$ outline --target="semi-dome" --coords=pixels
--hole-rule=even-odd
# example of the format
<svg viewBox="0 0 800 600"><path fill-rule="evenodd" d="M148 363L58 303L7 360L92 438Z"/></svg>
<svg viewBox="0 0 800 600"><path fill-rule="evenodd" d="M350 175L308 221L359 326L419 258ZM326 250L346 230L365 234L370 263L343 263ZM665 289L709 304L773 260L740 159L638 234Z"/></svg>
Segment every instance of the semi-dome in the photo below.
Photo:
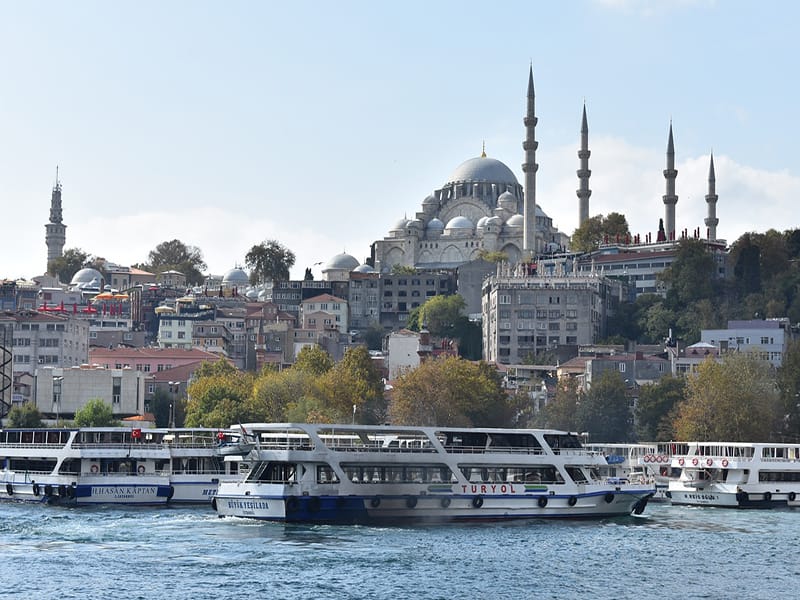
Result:
<svg viewBox="0 0 800 600"><path fill-rule="evenodd" d="M487 222L489 217L487 216L483 216L477 221L476 226L478 229L484 228Z"/></svg>
<svg viewBox="0 0 800 600"><path fill-rule="evenodd" d="M249 277L245 271L240 268L233 268L226 272L222 280L224 284L235 285L247 285L249 282Z"/></svg>
<svg viewBox="0 0 800 600"><path fill-rule="evenodd" d="M434 217L428 222L427 227L428 230L437 231L442 231L444 228L444 223L439 219Z"/></svg>
<svg viewBox="0 0 800 600"><path fill-rule="evenodd" d="M498 160L487 157L477 157L467 160L458 166L448 179L448 183L473 182L482 182L508 184L518 185L518 182L513 172L503 163Z"/></svg>
<svg viewBox="0 0 800 600"><path fill-rule="evenodd" d="M459 229L460 230L473 228L473 224L467 217L461 216L456 216L449 220L445 228L449 230Z"/></svg>
<svg viewBox="0 0 800 600"><path fill-rule="evenodd" d="M518 214L513 215L507 220L506 225L509 227L517 227L522 228L524 225L524 220L521 214Z"/></svg>
<svg viewBox="0 0 800 600"><path fill-rule="evenodd" d="M422 229L424 225L422 221L418 219L412 219L407 222L406 226L407 228Z"/></svg>
<svg viewBox="0 0 800 600"><path fill-rule="evenodd" d="M322 270L324 272L331 270L344 270L351 271L358 267L360 263L356 258L351 255L345 253L341 253L331 258L326 264Z"/></svg>
<svg viewBox="0 0 800 600"><path fill-rule="evenodd" d="M486 226L493 225L497 227L501 226L502 224L502 219L497 216L493 216L488 218L486 222Z"/></svg>
<svg viewBox="0 0 800 600"><path fill-rule="evenodd" d="M423 200L422 204L423 206L430 205L434 205L438 204L438 202L433 194L429 195Z"/></svg>
<svg viewBox="0 0 800 600"><path fill-rule="evenodd" d="M76 272L69 285L83 287L91 286L99 288L101 282L103 278L98 270L91 268L83 268Z"/></svg>

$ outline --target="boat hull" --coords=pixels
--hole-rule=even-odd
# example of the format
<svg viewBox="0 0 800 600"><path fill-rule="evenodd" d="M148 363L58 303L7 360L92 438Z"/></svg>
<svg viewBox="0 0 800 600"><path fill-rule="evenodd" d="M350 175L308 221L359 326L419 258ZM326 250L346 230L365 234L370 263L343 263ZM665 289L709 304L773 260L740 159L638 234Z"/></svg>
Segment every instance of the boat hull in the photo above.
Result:
<svg viewBox="0 0 800 600"><path fill-rule="evenodd" d="M702 489L696 489L672 485L669 491L670 499L673 505L706 506L726 508L761 509L800 508L800 492L789 491L779 492L774 492L767 490L756 490L746 491L742 489L728 489L712 485Z"/></svg>
<svg viewBox="0 0 800 600"><path fill-rule="evenodd" d="M111 479L99 480L99 478L79 479L71 481L44 476L34 481L19 482L7 478L0 488L0 499L8 500L77 506L114 504L119 505L165 505L172 497L174 491L167 478L147 478L137 477L117 480Z"/></svg>

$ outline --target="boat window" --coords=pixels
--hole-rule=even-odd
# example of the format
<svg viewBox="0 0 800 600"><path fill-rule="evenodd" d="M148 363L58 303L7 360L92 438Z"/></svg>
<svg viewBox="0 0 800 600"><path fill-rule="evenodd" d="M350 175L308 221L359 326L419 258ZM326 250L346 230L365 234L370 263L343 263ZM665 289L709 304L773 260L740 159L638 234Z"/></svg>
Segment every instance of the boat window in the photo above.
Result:
<svg viewBox="0 0 800 600"><path fill-rule="evenodd" d="M577 466L566 466L565 468L570 478L576 483L584 483L589 482L585 474L581 468Z"/></svg>
<svg viewBox="0 0 800 600"><path fill-rule="evenodd" d="M448 452L482 452L486 449L488 435L483 432L474 432L460 431L456 432L448 431L443 434L444 439L443 444Z"/></svg>
<svg viewBox="0 0 800 600"><path fill-rule="evenodd" d="M473 483L543 483L547 484L564 483L563 478L554 465L518 466L499 466L471 465L466 464L458 466L466 479Z"/></svg>
<svg viewBox="0 0 800 600"><path fill-rule="evenodd" d="M547 443L552 449L558 455L562 449L581 449L582 445L579 438L576 435L567 433L561 434L545 434L544 438Z"/></svg>
<svg viewBox="0 0 800 600"><path fill-rule="evenodd" d="M342 468L349 481L360 484L375 483L455 483L457 480L448 467L444 465L395 465L373 464L368 465L343 463Z"/></svg>
<svg viewBox="0 0 800 600"><path fill-rule="evenodd" d="M796 482L800 481L800 471L765 471L763 470L759 472L759 482Z"/></svg>
<svg viewBox="0 0 800 600"><path fill-rule="evenodd" d="M339 483L338 477L331 467L328 465L318 465L316 479L317 477L317 483L327 484L334 483Z"/></svg>
<svg viewBox="0 0 800 600"><path fill-rule="evenodd" d="M35 473L51 473L55 467L57 462L55 459L16 458L8 458L8 469L11 471L15 471L26 472L30 474Z"/></svg>
<svg viewBox="0 0 800 600"><path fill-rule="evenodd" d="M537 439L531 434L513 433L492 433L489 436L489 448L501 448L505 450L524 450L528 449L541 450L541 445Z"/></svg>
<svg viewBox="0 0 800 600"><path fill-rule="evenodd" d="M248 481L256 481L264 483L289 483L296 482L296 465L293 463L272 462L259 464L257 468L253 469L247 477Z"/></svg>

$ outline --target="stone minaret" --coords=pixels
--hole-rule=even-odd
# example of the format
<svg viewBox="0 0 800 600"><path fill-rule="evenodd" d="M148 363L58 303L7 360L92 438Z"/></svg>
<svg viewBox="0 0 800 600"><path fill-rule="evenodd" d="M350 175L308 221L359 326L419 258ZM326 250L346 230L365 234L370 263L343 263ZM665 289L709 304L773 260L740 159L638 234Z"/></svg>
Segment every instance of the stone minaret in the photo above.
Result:
<svg viewBox="0 0 800 600"><path fill-rule="evenodd" d="M708 193L705 197L707 204L707 217L704 221L708 229L708 240L717 240L717 234L716 230L719 220L716 216L716 205L718 197L715 191L715 173L713 157L713 152L710 157L710 163L708 179Z"/></svg>
<svg viewBox="0 0 800 600"><path fill-rule="evenodd" d="M578 152L578 156L580 160L580 167L577 173L580 183L579 188L576 192L579 199L579 217L578 226L580 226L589 219L589 199L592 193L589 187L589 180L591 173L589 169L589 158L591 153L588 147L588 126L585 103L584 102L581 130L581 147Z"/></svg>
<svg viewBox="0 0 800 600"><path fill-rule="evenodd" d="M675 193L675 182L677 175L677 171L675 168L675 158L673 137L672 124L670 121L669 135L667 153L667 167L663 172L666 182L666 193L663 197L663 202L665 206L665 231L667 240L671 240L676 239L675 218L675 205L678 201L678 197Z"/></svg>
<svg viewBox="0 0 800 600"><path fill-rule="evenodd" d="M56 175L56 182L52 191L49 223L45 225L46 229L46 243L48 251L47 258L48 268L51 261L62 256L64 247L66 240L66 226L62 222L61 185L58 179L58 169Z"/></svg>
<svg viewBox="0 0 800 600"><path fill-rule="evenodd" d="M526 136L523 146L525 153L525 161L522 166L525 175L524 192L523 252L532 257L537 253L536 232L536 174L538 167L535 161L535 154L538 144L535 140L535 128L537 121L535 114L535 96L532 69L532 65L530 69L527 96L527 111L524 120Z"/></svg>

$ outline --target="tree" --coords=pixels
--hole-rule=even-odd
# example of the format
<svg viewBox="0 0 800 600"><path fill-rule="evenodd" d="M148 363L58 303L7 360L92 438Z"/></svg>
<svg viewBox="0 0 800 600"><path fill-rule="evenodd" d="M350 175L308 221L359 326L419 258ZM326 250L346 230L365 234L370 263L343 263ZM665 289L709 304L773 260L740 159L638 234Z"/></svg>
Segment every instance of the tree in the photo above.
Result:
<svg viewBox="0 0 800 600"><path fill-rule="evenodd" d="M604 218L602 214L589 218L575 230L570 242L570 246L573 251L588 252L595 250L604 242L626 241L630 236L628 225L625 217L619 213L613 212Z"/></svg>
<svg viewBox="0 0 800 600"><path fill-rule="evenodd" d="M246 264L251 270L250 280L253 285L270 281L285 281L289 279L290 270L295 263L295 254L275 240L266 240L260 244L253 246L247 253L245 257Z"/></svg>
<svg viewBox="0 0 800 600"><path fill-rule="evenodd" d="M302 370L292 368L279 371L272 369L263 369L254 382L252 395L247 403L249 420L268 422L299 421L305 421L304 415L299 417L297 413L293 411L298 404L302 404L302 399L310 396L316 376Z"/></svg>
<svg viewBox="0 0 800 600"><path fill-rule="evenodd" d="M248 421L248 400L252 393L255 374L238 370L226 360L219 360L214 362L205 362L195 372L193 381L189 384L187 392L190 399L187 403L185 422L187 427L227 427L238 422Z"/></svg>
<svg viewBox="0 0 800 600"><path fill-rule="evenodd" d="M314 345L312 346L304 346L297 355L294 364L292 368L309 374L315 377L323 375L329 371L334 365L333 360L328 353L319 346Z"/></svg>
<svg viewBox="0 0 800 600"><path fill-rule="evenodd" d="M399 424L453 426L505 426L513 423L516 415L512 404L502 387L500 378L494 368L485 363L473 363L454 356L425 361L416 368L401 375L395 383L389 407L389 412L392 422Z"/></svg>
<svg viewBox="0 0 800 600"><path fill-rule="evenodd" d="M454 329L466 306L466 303L462 296L457 294L453 295L441 295L433 296L420 306L420 315L422 319L419 327L425 326L432 335L442 337L454 337Z"/></svg>
<svg viewBox="0 0 800 600"><path fill-rule="evenodd" d="M481 249L478 254L478 256L481 260L492 263L507 262L508 260L508 255L506 252L498 251L488 251L484 249Z"/></svg>
<svg viewBox="0 0 800 600"><path fill-rule="evenodd" d="M555 397L546 404L535 417L534 422L537 427L558 429L568 431L578 431L582 428L578 418L581 395L576 379L569 377L564 377L557 382Z"/></svg>
<svg viewBox="0 0 800 600"><path fill-rule="evenodd" d="M98 397L87 401L85 405L75 413L74 424L79 427L105 427L118 424L113 417L113 410L111 406Z"/></svg>
<svg viewBox="0 0 800 600"><path fill-rule="evenodd" d="M416 269L412 266L403 265L399 264L393 264L391 270L391 275L411 275L416 273Z"/></svg>
<svg viewBox="0 0 800 600"><path fill-rule="evenodd" d="M147 263L135 266L158 274L166 271L175 270L186 276L187 282L191 285L199 285L205 280L201 271L208 267L203 259L201 250L193 246L188 246L179 240L174 239L158 244L154 250L150 251Z"/></svg>
<svg viewBox="0 0 800 600"><path fill-rule="evenodd" d="M16 406L11 409L7 416L9 427L26 428L39 428L43 427L42 416L36 405L30 402L26 402L20 406Z"/></svg>
<svg viewBox="0 0 800 600"><path fill-rule="evenodd" d="M716 279L716 263L702 240L684 239L679 242L675 258L671 265L658 275L658 279L668 284L667 298L672 306L683 306L696 300L715 298L716 290L714 283Z"/></svg>
<svg viewBox="0 0 800 600"><path fill-rule="evenodd" d="M377 322L372 322L362 336L364 341L367 346L368 350L380 351L383 347L383 341L385 334L383 327Z"/></svg>
<svg viewBox="0 0 800 600"><path fill-rule="evenodd" d="M791 340L783 357L782 366L778 369L777 380L780 397L781 435L787 442L795 442L800 441L800 341Z"/></svg>
<svg viewBox="0 0 800 600"><path fill-rule="evenodd" d="M682 377L665 376L656 383L644 385L639 389L639 396L635 411L638 439L648 441L667 441L675 438L672 424L674 408L685 398L685 381Z"/></svg>
<svg viewBox="0 0 800 600"><path fill-rule="evenodd" d="M64 251L62 255L52 260L48 263L48 274L55 276L63 283L67 283L71 282L73 276L81 269L87 266L91 260L90 255L79 248L71 248Z"/></svg>
<svg viewBox="0 0 800 600"><path fill-rule="evenodd" d="M631 416L624 380L619 372L610 370L602 373L598 379L592 382L592 386L584 397L579 408L579 420L582 430L588 432L591 440L595 442L628 442L632 437Z"/></svg>
<svg viewBox="0 0 800 600"><path fill-rule="evenodd" d="M696 375L688 378L687 383L686 399L678 404L674 426L677 439L684 441L747 441L751 442L768 441L780 436L782 418L778 394L770 364L753 354L743 353L727 353L719 363L710 356L700 365Z"/></svg>

